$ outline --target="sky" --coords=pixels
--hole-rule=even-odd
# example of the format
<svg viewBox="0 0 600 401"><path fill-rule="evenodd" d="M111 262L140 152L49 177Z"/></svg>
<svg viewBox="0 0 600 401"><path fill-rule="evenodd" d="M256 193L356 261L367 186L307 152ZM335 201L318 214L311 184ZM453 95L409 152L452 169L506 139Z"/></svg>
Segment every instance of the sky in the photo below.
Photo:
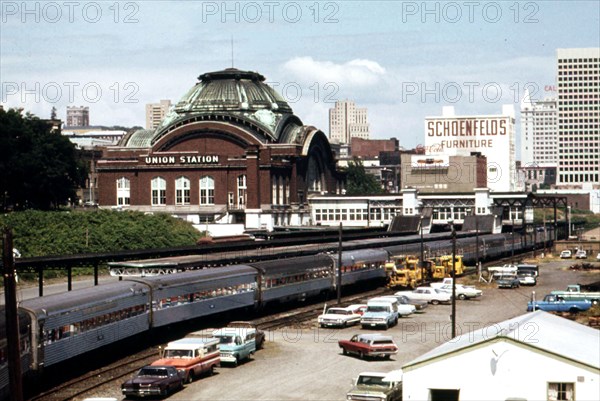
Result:
<svg viewBox="0 0 600 401"><path fill-rule="evenodd" d="M517 112L526 87L534 100L555 95L556 48L600 48L600 1L322 1L122 1L80 1L30 2L1 0L0 5L0 103L5 107L21 107L42 118L49 118L53 106L64 121L67 105L89 106L91 125L145 126L145 104L169 98L175 103L196 83L200 74L232 67L259 72L284 97L304 124L316 126L328 134L328 110L338 100L351 99L360 107L367 107L372 139L398 138L402 147L411 148L424 142L424 117L441 115L443 106L454 106L457 115L501 114L503 104L513 104Z"/></svg>

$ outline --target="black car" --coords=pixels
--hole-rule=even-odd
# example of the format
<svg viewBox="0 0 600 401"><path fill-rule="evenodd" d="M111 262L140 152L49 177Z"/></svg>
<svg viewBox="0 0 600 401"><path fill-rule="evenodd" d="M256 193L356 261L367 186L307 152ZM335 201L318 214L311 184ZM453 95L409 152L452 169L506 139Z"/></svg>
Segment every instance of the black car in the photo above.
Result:
<svg viewBox="0 0 600 401"><path fill-rule="evenodd" d="M141 397L150 396L165 396L170 394L183 388L184 378L180 375L175 367L169 366L154 366L148 365L139 370L135 376L121 385L122 394L126 396L137 396Z"/></svg>

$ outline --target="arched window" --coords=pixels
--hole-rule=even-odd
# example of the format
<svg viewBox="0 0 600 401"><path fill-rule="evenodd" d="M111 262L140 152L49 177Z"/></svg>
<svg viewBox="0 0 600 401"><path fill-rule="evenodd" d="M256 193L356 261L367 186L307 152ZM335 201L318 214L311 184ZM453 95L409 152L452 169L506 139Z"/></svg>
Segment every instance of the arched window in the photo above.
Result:
<svg viewBox="0 0 600 401"><path fill-rule="evenodd" d="M214 179L209 176L205 176L200 179L200 205L214 205Z"/></svg>
<svg viewBox="0 0 600 401"><path fill-rule="evenodd" d="M190 180L187 178L182 176L177 179L175 183L176 185L176 205L190 205Z"/></svg>
<svg viewBox="0 0 600 401"><path fill-rule="evenodd" d="M322 184L323 180L322 171L320 167L319 163L316 158L311 156L309 159L308 166L307 174L308 190L310 192L320 192L324 189Z"/></svg>
<svg viewBox="0 0 600 401"><path fill-rule="evenodd" d="M238 207L240 208L244 208L246 204L247 196L247 179L246 175L239 175L237 181L237 195Z"/></svg>
<svg viewBox="0 0 600 401"><path fill-rule="evenodd" d="M166 180L160 177L155 177L157 178L152 179L151 183L152 205L166 205Z"/></svg>
<svg viewBox="0 0 600 401"><path fill-rule="evenodd" d="M122 177L117 180L117 205L122 206L126 205L130 205L130 180L124 177Z"/></svg>

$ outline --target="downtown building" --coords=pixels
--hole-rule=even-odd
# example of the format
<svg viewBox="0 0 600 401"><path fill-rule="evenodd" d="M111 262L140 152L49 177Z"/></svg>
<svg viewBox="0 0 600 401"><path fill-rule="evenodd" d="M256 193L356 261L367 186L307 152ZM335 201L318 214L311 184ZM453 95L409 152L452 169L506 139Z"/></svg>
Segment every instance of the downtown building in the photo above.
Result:
<svg viewBox="0 0 600 401"><path fill-rule="evenodd" d="M519 169L521 189L534 192L539 188L552 188L556 183L556 173L558 158L558 132L557 97L551 97L540 100L532 100L527 88L521 102L520 119L521 149L521 159Z"/></svg>
<svg viewBox="0 0 600 401"><path fill-rule="evenodd" d="M370 138L370 131L367 116L367 108L358 108L353 101L345 100L336 102L334 107L329 110L329 138L332 143L350 144L352 138L359 138L367 140Z"/></svg>
<svg viewBox="0 0 600 401"><path fill-rule="evenodd" d="M133 210L151 213L168 213L196 224L239 225L247 229L271 229L275 226L308 225L311 221L309 199L317 194L340 194L343 189L345 175L337 170L334 157L326 135L315 127L304 124L280 95L265 83L265 77L258 73L231 68L202 74L197 82L171 110L157 128L127 133L118 144L104 149L102 159L97 162L99 207Z"/></svg>
<svg viewBox="0 0 600 401"><path fill-rule="evenodd" d="M481 115L459 116L455 115L453 106L445 107L441 116L425 117L425 154L434 159L443 159L437 156L468 156L479 154L487 158L487 170L485 174L487 182L487 188L494 192L511 192L516 190L517 184L515 145L515 111L513 105L504 105L500 115Z"/></svg>
<svg viewBox="0 0 600 401"><path fill-rule="evenodd" d="M89 107L81 106L67 106L66 117L66 127L87 127L90 125L89 118Z"/></svg>
<svg viewBox="0 0 600 401"><path fill-rule="evenodd" d="M168 113L172 105L170 100L162 100L158 103L152 103L146 104L145 111L146 109L146 129L154 129L159 126Z"/></svg>
<svg viewBox="0 0 600 401"><path fill-rule="evenodd" d="M579 49L557 49L557 79L558 101L557 111L558 119L558 148L557 185L562 188L579 189L584 189L600 188L600 48L583 48Z"/></svg>

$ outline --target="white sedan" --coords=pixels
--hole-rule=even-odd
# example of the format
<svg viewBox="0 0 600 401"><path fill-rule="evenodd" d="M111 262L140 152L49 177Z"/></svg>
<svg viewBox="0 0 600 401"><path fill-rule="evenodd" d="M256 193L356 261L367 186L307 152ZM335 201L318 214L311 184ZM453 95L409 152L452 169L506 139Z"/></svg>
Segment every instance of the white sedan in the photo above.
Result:
<svg viewBox="0 0 600 401"><path fill-rule="evenodd" d="M476 298L482 296L482 290L477 289L473 286L469 286L460 284L456 284L455 289L456 297L462 300ZM445 285L440 288L440 290L450 294L452 294L452 285Z"/></svg>
<svg viewBox="0 0 600 401"><path fill-rule="evenodd" d="M401 291L394 294L397 295L403 295L411 299L424 300L435 305L441 303L449 303L451 300L451 294L442 291L431 287L418 287L412 291Z"/></svg>
<svg viewBox="0 0 600 401"><path fill-rule="evenodd" d="M323 314L318 317L318 324L322 327L344 327L359 323L362 316L353 310L348 308L336 307L331 307Z"/></svg>

